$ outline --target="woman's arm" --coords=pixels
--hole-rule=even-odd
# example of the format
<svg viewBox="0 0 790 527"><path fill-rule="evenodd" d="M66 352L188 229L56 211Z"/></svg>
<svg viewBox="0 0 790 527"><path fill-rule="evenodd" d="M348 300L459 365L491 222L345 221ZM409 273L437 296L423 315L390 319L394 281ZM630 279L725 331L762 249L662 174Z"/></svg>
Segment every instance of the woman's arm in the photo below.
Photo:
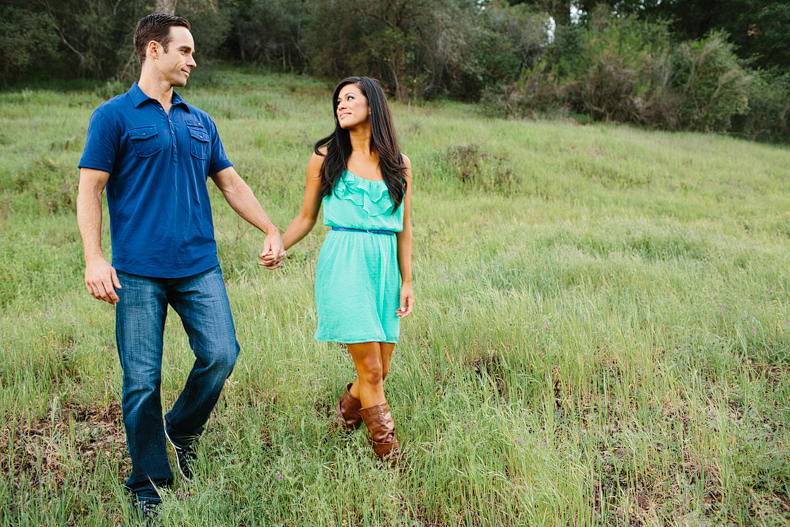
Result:
<svg viewBox="0 0 790 527"><path fill-rule="evenodd" d="M400 306L396 313L400 317L405 317L412 313L414 304L414 297L412 287L412 271L411 267L412 245L412 230L410 218L410 204L412 189L412 177L410 159L403 154L403 160L406 166L406 170L405 175L407 186L401 206L404 206L403 228L402 232L397 233L398 250L398 260L401 277Z"/></svg>
<svg viewBox="0 0 790 527"><path fill-rule="evenodd" d="M324 160L323 156L313 153L308 165L303 203L300 212L286 230L282 237L284 246L286 250L293 246L308 234L315 224L321 204L321 179L320 170Z"/></svg>

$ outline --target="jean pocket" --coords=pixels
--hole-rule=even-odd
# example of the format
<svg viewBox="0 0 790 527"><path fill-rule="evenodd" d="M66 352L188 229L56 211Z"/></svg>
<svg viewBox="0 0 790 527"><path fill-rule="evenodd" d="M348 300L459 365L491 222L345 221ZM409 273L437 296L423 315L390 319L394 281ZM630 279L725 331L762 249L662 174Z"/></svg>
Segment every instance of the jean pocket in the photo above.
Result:
<svg viewBox="0 0 790 527"><path fill-rule="evenodd" d="M128 130L128 133L135 152L138 157L150 157L162 150L162 146L159 140L156 127L152 126L132 129Z"/></svg>
<svg viewBox="0 0 790 527"><path fill-rule="evenodd" d="M204 160L208 158L209 148L209 137L207 132L200 128L195 128L189 127L188 129L190 137L190 149L191 155L199 159Z"/></svg>

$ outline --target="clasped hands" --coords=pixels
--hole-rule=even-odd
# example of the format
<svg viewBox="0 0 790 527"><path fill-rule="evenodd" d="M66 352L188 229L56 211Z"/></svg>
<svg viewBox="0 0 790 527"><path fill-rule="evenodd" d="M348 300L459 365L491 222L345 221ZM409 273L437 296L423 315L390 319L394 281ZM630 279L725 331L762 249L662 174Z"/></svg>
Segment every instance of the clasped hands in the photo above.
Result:
<svg viewBox="0 0 790 527"><path fill-rule="evenodd" d="M260 260L259 265L269 270L275 269L281 266L286 254L281 237L278 232L267 235L264 241L264 246L263 250L259 256Z"/></svg>

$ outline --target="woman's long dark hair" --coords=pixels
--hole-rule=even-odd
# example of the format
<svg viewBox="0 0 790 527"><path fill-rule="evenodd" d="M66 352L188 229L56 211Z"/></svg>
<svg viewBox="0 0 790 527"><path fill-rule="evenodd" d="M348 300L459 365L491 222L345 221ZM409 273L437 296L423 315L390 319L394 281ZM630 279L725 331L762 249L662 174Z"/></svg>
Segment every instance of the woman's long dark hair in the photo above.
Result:
<svg viewBox="0 0 790 527"><path fill-rule="evenodd" d="M394 210L398 208L402 202L407 184L405 178L406 167L399 149L396 135L386 97L378 82L368 77L350 77L341 81L334 90L333 103L335 126L334 132L316 142L314 150L320 156L319 148L327 146L327 152L321 168L321 192L323 197L329 195L345 169L352 150L349 131L341 127L337 115L338 97L342 88L350 83L356 85L367 99L370 110L371 136L371 147L379 154L379 163L384 182L395 205Z"/></svg>

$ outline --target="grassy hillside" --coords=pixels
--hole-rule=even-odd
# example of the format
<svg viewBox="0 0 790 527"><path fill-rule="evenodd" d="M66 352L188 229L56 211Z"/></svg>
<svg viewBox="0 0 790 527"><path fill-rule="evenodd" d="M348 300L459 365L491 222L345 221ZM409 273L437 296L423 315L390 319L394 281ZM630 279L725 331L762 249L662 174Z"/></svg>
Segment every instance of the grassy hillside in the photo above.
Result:
<svg viewBox="0 0 790 527"><path fill-rule="evenodd" d="M200 477L188 487L180 479L163 504L163 524L252 526L785 525L790 521L790 150L710 135L660 133L618 126L491 120L467 104L393 105L402 147L414 165L415 313L405 321L386 390L411 467L403 472L383 470L375 460L362 430L347 438L329 429L334 402L354 373L352 360L340 345L314 342L313 271L325 229L320 226L292 250L283 269L269 273L256 265L263 237L236 217L212 185L216 233L243 354L200 444ZM90 298L83 284L82 248L74 212L79 160L90 114L105 96L126 88L109 85L90 91L21 91L0 93L0 310L0 428L0 522L4 525L133 525L122 484L129 470L119 406L121 373L115 348L113 307ZM306 164L314 141L332 130L331 85L301 77L196 70L182 96L213 115L229 156L282 231L300 208ZM163 394L165 405L173 404L191 364L191 351L176 314L171 312L166 331ZM110 252L107 215L104 242Z"/></svg>

